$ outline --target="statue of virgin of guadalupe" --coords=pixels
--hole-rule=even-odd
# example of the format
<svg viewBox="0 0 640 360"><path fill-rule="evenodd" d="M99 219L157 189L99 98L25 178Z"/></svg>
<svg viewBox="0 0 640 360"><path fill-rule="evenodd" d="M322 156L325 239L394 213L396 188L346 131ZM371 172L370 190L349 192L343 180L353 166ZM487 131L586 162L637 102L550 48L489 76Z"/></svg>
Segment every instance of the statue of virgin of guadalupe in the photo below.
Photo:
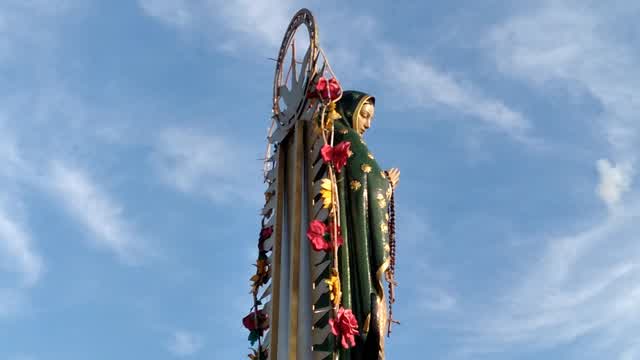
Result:
<svg viewBox="0 0 640 360"><path fill-rule="evenodd" d="M383 284L383 278L393 282L389 275L390 257L389 228L389 214L388 205L400 175L398 169L382 170L363 138L365 131L370 127L374 112L375 98L359 91L345 91L336 105L336 110L342 116L334 122L335 143L346 141L350 142L352 155L348 158L346 166L337 178L337 182L342 230L343 244L338 251L339 270L342 289L342 304L345 309L351 309L357 320L360 334L356 339L356 346L349 349L341 349L340 359L384 359L384 336L387 331L389 316L387 309L388 305Z"/></svg>

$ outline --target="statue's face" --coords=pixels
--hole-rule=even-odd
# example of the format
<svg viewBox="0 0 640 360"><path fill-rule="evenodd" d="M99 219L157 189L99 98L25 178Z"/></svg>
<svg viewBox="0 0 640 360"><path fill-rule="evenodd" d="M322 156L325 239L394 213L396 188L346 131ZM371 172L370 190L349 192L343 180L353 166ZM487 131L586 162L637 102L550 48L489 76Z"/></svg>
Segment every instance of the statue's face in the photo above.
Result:
<svg viewBox="0 0 640 360"><path fill-rule="evenodd" d="M358 128L357 130L359 134L363 134L371 125L375 110L374 104L368 101L361 107L358 117Z"/></svg>

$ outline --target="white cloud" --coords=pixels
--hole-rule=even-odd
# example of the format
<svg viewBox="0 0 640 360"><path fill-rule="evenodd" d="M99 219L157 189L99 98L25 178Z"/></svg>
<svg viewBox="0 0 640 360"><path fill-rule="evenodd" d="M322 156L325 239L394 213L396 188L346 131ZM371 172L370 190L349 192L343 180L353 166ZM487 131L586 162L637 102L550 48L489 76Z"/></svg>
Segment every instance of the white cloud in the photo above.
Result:
<svg viewBox="0 0 640 360"><path fill-rule="evenodd" d="M357 78L370 78L381 81L395 91L399 91L405 99L411 99L414 105L425 107L437 106L471 115L524 141L523 133L531 126L521 113L510 108L499 100L483 95L481 91L431 66L427 61L407 56L398 55L391 45L376 30L376 20L357 11L352 14L320 9L315 15L322 33L322 44L340 79L351 81ZM140 0L140 4L147 14L169 25L179 22L186 17L194 19L191 23L197 23L196 17L206 17L203 23L210 26L199 29L205 33L215 32L216 45L221 49L234 49L250 43L262 52L271 49L270 57L275 55L290 20L297 8L292 0L266 1L235 0L222 2L201 0L187 6L185 2L177 0L166 2L154 0ZM374 76L376 68L381 69L383 77ZM227 33L221 34L217 24L222 24ZM366 63L362 56L361 52L367 52Z"/></svg>
<svg viewBox="0 0 640 360"><path fill-rule="evenodd" d="M395 87L399 87L404 94L408 94L415 104L426 107L441 106L448 107L467 114L472 115L486 122L499 128L515 134L520 134L531 126L523 115L509 108L501 101L485 97L470 86L466 86L449 75L437 70L426 61L406 56L398 56L392 51L385 51L385 64L382 68L387 82Z"/></svg>
<svg viewBox="0 0 640 360"><path fill-rule="evenodd" d="M476 325L477 338L470 341L476 349L495 350L517 345L532 348L546 348L569 343L588 335L595 335L591 344L607 347L599 350L608 353L627 349L636 339L624 335L629 329L640 328L640 267L640 246L637 241L637 235L640 231L635 215L640 209L640 203L638 197L624 212L616 213L581 232L547 239L547 245L538 261L527 266L528 270L516 285L499 296L496 301L479 316L468 322Z"/></svg>
<svg viewBox="0 0 640 360"><path fill-rule="evenodd" d="M0 271L7 272L17 276L16 282L4 281L0 288L0 317L14 314L19 311L27 300L26 291L37 284L40 280L44 271L44 260L36 248L30 230L24 220L21 197L22 183L28 176L29 168L20 151L14 134L6 125L1 113L0 114L0 186L3 190L0 194Z"/></svg>
<svg viewBox="0 0 640 360"><path fill-rule="evenodd" d="M544 245L535 261L527 262L531 255L523 257L522 272L514 274L518 281L508 285L487 305L478 307L469 323L477 337L467 338L470 351L503 351L510 348L527 349L548 348L580 342L580 352L589 358L634 359L638 351L637 333L640 329L640 254L638 216L640 212L640 196L631 186L638 145L640 98L634 94L640 86L640 77L637 72L640 60L627 45L616 38L614 29L625 31L606 9L590 9L583 3L579 6L572 2L553 1L538 4L494 27L488 36L488 49L501 70L543 90L549 82L588 92L600 103L603 112L598 117L599 131L611 148L612 160L601 160L596 163L601 178L596 193L606 204L617 209L607 215L594 213L595 220L579 219L581 231L567 230L564 236L550 236L538 240Z"/></svg>
<svg viewBox="0 0 640 360"><path fill-rule="evenodd" d="M181 357L188 356L192 355L198 352L203 346L202 340L200 336L191 332L185 331L175 331L172 335L168 345L168 349L173 355Z"/></svg>
<svg viewBox="0 0 640 360"><path fill-rule="evenodd" d="M24 228L6 214L3 209L0 209L0 259L2 259L2 267L8 270L16 271L22 274L24 286L32 286L39 280L43 270L43 261L40 255L34 251L31 237Z"/></svg>
<svg viewBox="0 0 640 360"><path fill-rule="evenodd" d="M222 136L210 135L193 129L179 128L170 128L160 133L156 147L154 158L157 170L166 183L185 193L203 194L215 201L227 203L234 200L256 202L260 197L261 163L258 159L258 153L252 156L239 144L231 142Z"/></svg>
<svg viewBox="0 0 640 360"><path fill-rule="evenodd" d="M232 31L246 35L250 39L254 39L258 42L265 42L269 45L279 47L285 30L295 10L295 1L289 0L236 0L232 1L225 1L219 2L209 1L210 12L222 17L226 26Z"/></svg>
<svg viewBox="0 0 640 360"><path fill-rule="evenodd" d="M537 87L544 87L549 81L558 81L572 89L589 93L601 104L602 112L598 119L600 128L609 144L616 163L635 162L640 126L637 118L640 111L640 99L637 95L637 90L640 86L640 74L636 71L640 62L633 48L620 40L618 33L624 32L614 6L610 9L591 9L583 4L567 1L548 1L542 6L529 9L523 14L517 15L494 27L487 37L487 48L501 71L524 80ZM621 14L625 7L620 7Z"/></svg>
<svg viewBox="0 0 640 360"><path fill-rule="evenodd" d="M296 10L294 1L288 0L236 0L232 1L210 0L197 0L193 1L177 0L139 0L138 4L145 13L168 25L191 31L195 29L201 31L211 39L217 47L230 49L250 43L254 46L274 48L279 46L285 29L294 11ZM233 38L228 37L220 42L220 36L222 32L229 32L235 34Z"/></svg>
<svg viewBox="0 0 640 360"><path fill-rule="evenodd" d="M141 254L142 249L139 238L132 233L131 226L125 219L122 206L115 201L107 192L102 189L82 170L61 162L52 162L50 176L51 188L72 216L81 223L92 233L92 237L97 245L114 252L123 260L130 263L136 261Z"/></svg>
<svg viewBox="0 0 640 360"><path fill-rule="evenodd" d="M194 20L194 9L192 8L193 2L185 0L176 0L172 1L162 0L139 0L138 3L142 10L148 15L168 24L177 27L189 27Z"/></svg>
<svg viewBox="0 0 640 360"><path fill-rule="evenodd" d="M600 197L609 207L613 207L620 202L622 194L626 192L630 189L632 172L630 166L612 165L607 159L601 159L597 161L597 169L599 174L600 180L597 188L597 192Z"/></svg>

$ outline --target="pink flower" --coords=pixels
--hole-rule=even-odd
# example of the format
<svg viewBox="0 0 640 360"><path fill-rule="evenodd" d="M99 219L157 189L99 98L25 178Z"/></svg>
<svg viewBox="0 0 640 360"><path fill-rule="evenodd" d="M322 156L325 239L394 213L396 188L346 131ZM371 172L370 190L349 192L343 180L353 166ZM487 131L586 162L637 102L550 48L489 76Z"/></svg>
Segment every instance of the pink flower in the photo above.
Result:
<svg viewBox="0 0 640 360"><path fill-rule="evenodd" d="M324 77L319 77L314 90L310 92L308 96L312 97L316 96L323 100L334 101L338 99L341 96L342 92L341 86L335 78L328 79Z"/></svg>
<svg viewBox="0 0 640 360"><path fill-rule="evenodd" d="M346 165L348 159L352 154L350 150L351 143L348 141L344 141L333 147L329 145L325 144L321 149L321 155L325 163L332 163L337 173L340 173L342 168Z"/></svg>
<svg viewBox="0 0 640 360"><path fill-rule="evenodd" d="M356 345L354 336L359 334L357 320L353 314L351 309L346 309L341 307L338 311L336 317L328 320L332 332L340 341L343 348L347 349Z"/></svg>
<svg viewBox="0 0 640 360"><path fill-rule="evenodd" d="M329 250L331 248L331 244L325 240L325 235L327 232L327 226L322 222L318 220L313 220L310 224L307 232L307 236L311 243L312 247L315 251Z"/></svg>
<svg viewBox="0 0 640 360"><path fill-rule="evenodd" d="M333 232L333 225L330 223L327 225L321 221L317 220L313 220L309 225L307 232L307 236L311 243L312 248L316 251L328 251L333 248L331 239ZM337 246L341 246L343 243L343 239L341 235L341 230L339 225L337 228L337 236L336 240Z"/></svg>

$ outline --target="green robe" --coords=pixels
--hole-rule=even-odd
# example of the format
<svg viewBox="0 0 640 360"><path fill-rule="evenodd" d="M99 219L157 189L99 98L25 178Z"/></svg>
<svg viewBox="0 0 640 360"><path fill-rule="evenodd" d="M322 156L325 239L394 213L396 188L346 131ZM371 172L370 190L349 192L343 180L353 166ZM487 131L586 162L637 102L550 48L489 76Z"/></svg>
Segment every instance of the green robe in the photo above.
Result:
<svg viewBox="0 0 640 360"><path fill-rule="evenodd" d="M341 350L341 359L384 359L384 337L387 327L387 307L383 279L389 264L388 213L387 204L391 196L391 185L361 136L355 129L356 116L365 102L373 97L360 92L345 91L336 108L343 118L335 121L335 133L334 146L343 141L350 141L352 154L337 178L342 232L344 241L338 252L340 277L342 288L342 306L351 309L358 320L360 335L356 340L356 347L349 350Z"/></svg>

